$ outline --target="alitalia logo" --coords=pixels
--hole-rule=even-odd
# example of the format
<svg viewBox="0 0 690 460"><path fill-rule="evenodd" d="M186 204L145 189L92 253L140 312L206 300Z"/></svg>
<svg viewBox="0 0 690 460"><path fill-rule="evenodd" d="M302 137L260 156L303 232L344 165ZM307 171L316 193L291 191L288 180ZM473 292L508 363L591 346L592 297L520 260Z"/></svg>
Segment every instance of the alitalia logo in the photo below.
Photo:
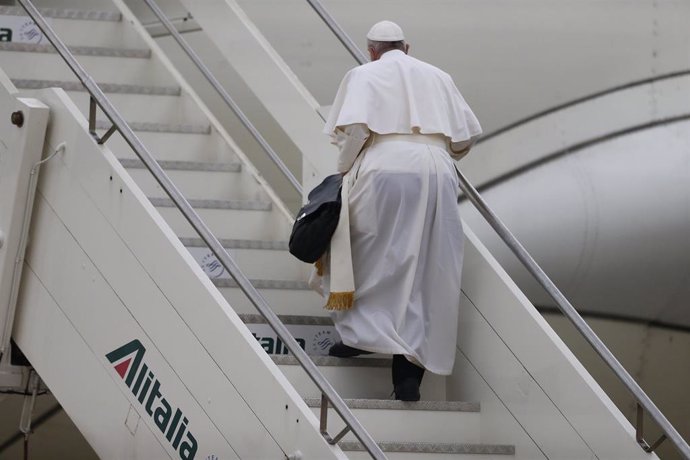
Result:
<svg viewBox="0 0 690 460"><path fill-rule="evenodd" d="M146 350L139 340L135 339L111 352L106 355L107 359L114 365L114 369L134 395L174 449L178 453L180 458L186 460L194 459L197 451L197 442L191 431L187 430L188 420L179 408L174 408L162 394L161 385L152 371L143 359Z"/></svg>

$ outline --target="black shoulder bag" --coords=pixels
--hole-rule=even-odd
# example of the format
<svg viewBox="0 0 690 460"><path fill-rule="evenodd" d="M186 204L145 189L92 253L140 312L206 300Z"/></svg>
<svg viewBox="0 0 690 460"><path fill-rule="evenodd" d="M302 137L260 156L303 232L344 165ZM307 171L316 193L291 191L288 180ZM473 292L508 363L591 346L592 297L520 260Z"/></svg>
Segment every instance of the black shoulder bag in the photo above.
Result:
<svg viewBox="0 0 690 460"><path fill-rule="evenodd" d="M307 203L298 212L289 241L289 252L300 260L309 263L314 263L325 253L329 246L332 237L337 227L342 203L341 198L342 174L335 174L327 177L309 193Z"/></svg>

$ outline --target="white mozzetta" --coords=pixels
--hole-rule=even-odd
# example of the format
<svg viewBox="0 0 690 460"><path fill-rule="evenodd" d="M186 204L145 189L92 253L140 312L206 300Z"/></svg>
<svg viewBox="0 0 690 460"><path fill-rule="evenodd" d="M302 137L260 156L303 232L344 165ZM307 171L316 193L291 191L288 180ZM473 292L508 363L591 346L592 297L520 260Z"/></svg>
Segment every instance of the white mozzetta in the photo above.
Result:
<svg viewBox="0 0 690 460"><path fill-rule="evenodd" d="M218 292L107 147L97 146L87 131L84 119L63 93L47 90L41 97L55 115L47 143L49 147L64 139L67 144L64 154L49 164L39 189L40 205L36 214L31 250L26 262L41 289L27 289L15 338L63 404L74 421L102 457L131 458L154 458L177 453L115 370L105 355L136 338L147 349L143 360L161 383L160 391L171 404L181 409L189 420L187 429L198 439L200 459L212 454L225 458L279 458L299 450L308 458L344 458L337 447L328 446L318 432L317 420ZM133 434L125 428L123 422L131 406L141 418ZM75 385L75 375L80 375L90 385ZM106 423L100 423L105 414L113 414Z"/></svg>
<svg viewBox="0 0 690 460"><path fill-rule="evenodd" d="M35 166L41 159L49 111L48 107L36 100L17 97L18 93L5 74L0 70L0 107L2 107L0 129L0 198L0 238L0 375L4 364L10 361L8 351L14 316L15 304L21 277L25 247L27 241L33 203L32 199L37 183L39 169ZM11 117L13 113L22 114L22 126L11 123Z"/></svg>

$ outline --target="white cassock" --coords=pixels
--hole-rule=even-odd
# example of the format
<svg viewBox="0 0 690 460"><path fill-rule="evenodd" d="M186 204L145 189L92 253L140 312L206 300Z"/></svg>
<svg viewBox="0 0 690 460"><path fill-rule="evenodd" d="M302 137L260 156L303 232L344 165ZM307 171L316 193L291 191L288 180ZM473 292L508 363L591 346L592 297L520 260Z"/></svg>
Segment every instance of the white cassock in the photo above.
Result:
<svg viewBox="0 0 690 460"><path fill-rule="evenodd" d="M386 354L401 354L433 373L450 375L454 363L463 251L463 232L457 204L458 184L451 155L458 158L466 154L481 130L479 123L448 75L436 68L396 50L387 52L378 60L353 69L343 79L324 131L331 135L340 149L338 170L356 178L349 192L349 228L355 291L353 308L332 313L336 328L345 344L359 349ZM353 162L363 146L362 159L352 168Z"/></svg>

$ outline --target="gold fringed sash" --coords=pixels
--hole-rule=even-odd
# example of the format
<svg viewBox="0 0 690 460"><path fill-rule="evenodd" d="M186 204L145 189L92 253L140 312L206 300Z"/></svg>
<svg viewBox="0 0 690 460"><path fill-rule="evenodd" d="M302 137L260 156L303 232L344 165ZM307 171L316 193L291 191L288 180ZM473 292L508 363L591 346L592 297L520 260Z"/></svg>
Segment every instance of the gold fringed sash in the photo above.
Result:
<svg viewBox="0 0 690 460"><path fill-rule="evenodd" d="M317 276L322 277L324 276L324 266L323 257L317 260L314 264L316 271Z"/></svg>
<svg viewBox="0 0 690 460"><path fill-rule="evenodd" d="M354 301L354 292L331 292L329 296L328 300L324 308L328 310L342 311L351 309L353 305Z"/></svg>

